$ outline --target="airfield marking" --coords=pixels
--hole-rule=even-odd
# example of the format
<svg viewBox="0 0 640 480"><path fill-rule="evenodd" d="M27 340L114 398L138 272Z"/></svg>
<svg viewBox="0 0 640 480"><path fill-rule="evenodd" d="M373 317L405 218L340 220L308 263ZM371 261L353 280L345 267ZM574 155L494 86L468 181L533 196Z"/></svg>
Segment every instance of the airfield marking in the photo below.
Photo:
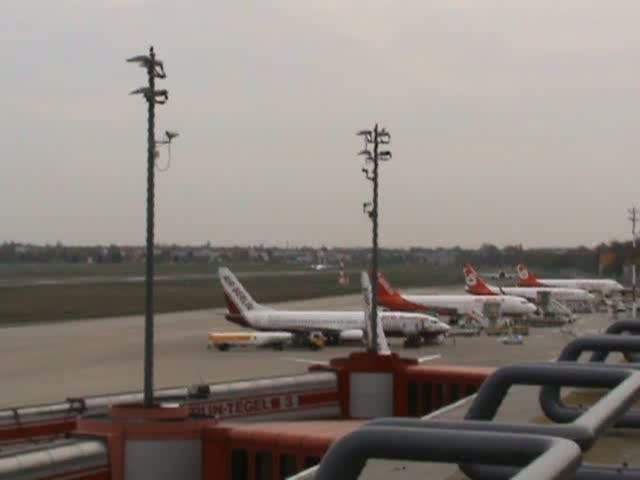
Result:
<svg viewBox="0 0 640 480"><path fill-rule="evenodd" d="M455 402L437 410L432 412L425 416L421 417L421 420L429 420L437 416L448 412L474 399L477 395L477 393L472 395L465 397Z"/></svg>
<svg viewBox="0 0 640 480"><path fill-rule="evenodd" d="M434 355L433 355L422 357L417 358L418 363L421 363L441 358L442 355L438 354Z"/></svg>
<svg viewBox="0 0 640 480"><path fill-rule="evenodd" d="M303 363L316 364L325 365L329 365L329 361L319 360L314 360L301 358L291 357L281 357L280 359L282 360L296 362Z"/></svg>

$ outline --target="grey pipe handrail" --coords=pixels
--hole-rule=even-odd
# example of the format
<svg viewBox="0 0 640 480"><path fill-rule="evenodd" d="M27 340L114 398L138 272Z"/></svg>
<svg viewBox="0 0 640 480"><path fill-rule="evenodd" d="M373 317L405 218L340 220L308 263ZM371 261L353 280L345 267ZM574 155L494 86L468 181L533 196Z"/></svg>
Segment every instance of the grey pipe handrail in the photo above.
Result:
<svg viewBox="0 0 640 480"><path fill-rule="evenodd" d="M565 405L561 399L561 386L576 386L574 385L544 385L540 392L540 404L546 416L557 422L565 423L574 421L592 430L594 437L598 437L606 430L612 427L623 428L640 428L640 414L630 410L633 405L640 397L640 373L635 372L612 365L601 365L594 367L587 364L575 364L581 371L575 375L580 375L582 386L596 388L600 387L609 388L610 391L589 408L573 407Z"/></svg>
<svg viewBox="0 0 640 480"><path fill-rule="evenodd" d="M547 416L553 420L568 425L551 425L548 434L576 440L584 450L590 448L598 437L608 428L613 425L634 426L637 421L637 415L625 413L640 396L640 374L631 370L612 365L579 364L574 362L556 362L545 364L524 364L505 367L498 370L483 384L465 418L469 420L490 420L494 418L500 405L512 385L542 385L540 396L541 407ZM605 387L612 390L588 410L564 406L560 398L560 388L565 386L584 387ZM475 480L504 479L510 478L516 470L497 465L467 464L459 466L467 475ZM619 468L582 466L576 475L576 479L587 480L593 478L604 480L619 478L640 479L640 471L634 469L624 470L624 477L619 477ZM530 425L516 426L515 431L545 431ZM487 426L500 425L491 423Z"/></svg>
<svg viewBox="0 0 640 480"><path fill-rule="evenodd" d="M592 446L595 440L590 431L586 427L575 424L561 425L498 423L477 420L449 421L432 420L428 421L406 418L392 418L371 420L366 426L391 426L399 428L415 428L429 431L436 430L447 430L497 432L515 434L539 435L547 437L560 438L573 441L584 452ZM519 467L490 464L465 463L458 466L469 477L475 480L494 480L511 478L519 471ZM616 467L581 465L576 473L575 479L585 480L598 479L596 480L640 479L640 469L625 469L623 478L619 476L621 469Z"/></svg>
<svg viewBox="0 0 640 480"><path fill-rule="evenodd" d="M573 362L556 362L552 363L528 363L509 366L500 368L483 383L465 417L471 420L489 420L493 419L511 387L515 385L531 385L548 386L556 388L565 387L598 387L613 388L629 377L634 376L633 385L639 382L637 374L632 371L619 368L606 368L606 366L581 365ZM572 421L580 415L583 410L577 409L568 410L557 397L548 395L552 390L548 390L545 395L541 397L543 411L549 415L551 419L559 423L567 423Z"/></svg>
<svg viewBox="0 0 640 480"><path fill-rule="evenodd" d="M500 432L515 434L533 434L564 438L573 441L584 451L592 447L598 437L621 417L640 396L640 373L612 365L577 364L572 362L558 362L539 364L524 364L504 367L496 371L482 386L464 421L446 421L390 418L374 420L366 425L377 426L393 426L397 428L421 428L427 430L445 430ZM549 416L567 423L557 424L521 424L487 422L494 418L510 387L517 384L542 385L541 401ZM612 390L588 410L570 409L562 404L558 394L561 386L607 387ZM504 479L510 478L517 473L518 468L475 462L460 464L463 473L475 480ZM628 469L621 474L618 467L596 467L584 465L577 471L576 478L583 480L595 478L602 480L622 478L640 479L640 470Z"/></svg>
<svg viewBox="0 0 640 480"><path fill-rule="evenodd" d="M621 320L612 324L605 330L605 334L610 335L618 335L624 333L640 334L640 322L636 320ZM592 355L590 361L595 362L602 362L606 360L607 354L604 352L595 351ZM629 352L623 352L625 359L630 362L640 362L640 354Z"/></svg>
<svg viewBox="0 0 640 480"><path fill-rule="evenodd" d="M584 352L593 352L591 356L590 361L594 363L599 362L604 362L611 352L619 352L628 357L640 360L640 356L636 355L640 350L640 338L633 336L627 336L616 334L605 334L578 338L566 345L559 355L558 360L567 361L577 361Z"/></svg>
<svg viewBox="0 0 640 480"><path fill-rule="evenodd" d="M491 432L440 430L435 429L427 431L413 428L366 426L341 438L329 449L319 467L314 478L318 480L354 480L358 478L368 459L376 458L442 462L451 463L489 463L499 465L514 465L522 468L513 478L519 480L563 480L573 478L581 461L581 453L579 447L569 440L550 437Z"/></svg>
<svg viewBox="0 0 640 480"><path fill-rule="evenodd" d="M412 428L459 430L470 431L536 435L562 438L573 441L584 451L591 447L593 443L593 438L590 431L581 425L571 424L566 425L499 422L490 422L483 420L426 420L411 418L390 417L372 420L365 425L370 426L388 426Z"/></svg>
<svg viewBox="0 0 640 480"><path fill-rule="evenodd" d="M299 475L299 479L357 478L369 458L399 459L458 463L464 473L475 480L518 478L574 478L580 480L640 479L640 470L617 466L576 465L573 457L558 453L565 448L588 450L607 429L613 427L640 427L640 415L628 411L640 397L640 373L634 371L639 365L617 365L574 362L584 350L603 351L640 352L640 339L609 334L576 339L564 349L558 361L553 363L528 363L500 368L483 383L463 421L446 421L394 418L374 420L338 441L328 452L317 470L307 470ZM500 423L492 422L509 390L514 385L541 385L540 403L545 414L557 423L551 425ZM560 397L561 387L608 388L609 392L588 409L565 406ZM559 443L565 447L540 450L540 443L525 443L532 440ZM527 454L533 462L523 469L523 457Z"/></svg>

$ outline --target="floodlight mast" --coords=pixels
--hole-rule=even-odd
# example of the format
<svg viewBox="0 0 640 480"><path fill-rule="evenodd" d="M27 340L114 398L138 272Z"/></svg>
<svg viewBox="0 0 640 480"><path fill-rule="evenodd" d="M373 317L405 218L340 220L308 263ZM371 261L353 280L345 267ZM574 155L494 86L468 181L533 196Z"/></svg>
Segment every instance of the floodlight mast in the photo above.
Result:
<svg viewBox="0 0 640 480"><path fill-rule="evenodd" d="M366 164L372 163L372 169L364 168L362 170L367 180L372 181L373 191L372 201L363 204L363 209L372 221L372 246L370 276L371 287L371 315L369 319L370 323L371 343L367 346L368 352L378 353L378 331L376 327L377 323L378 307L378 217L379 162L391 160L391 151L379 151L380 145L386 145L390 143L391 135L383 128L379 128L377 123L372 130L361 130L356 134L364 138L364 149L357 154L364 156ZM373 146L373 151L369 150L369 146Z"/></svg>
<svg viewBox="0 0 640 480"><path fill-rule="evenodd" d="M632 239L632 254L631 258L632 280L632 319L636 320L637 312L637 299L636 276L636 263L635 259L636 251L636 237L637 239L636 229L639 211L637 207L634 206L628 210L628 218L631 223Z"/></svg>
<svg viewBox="0 0 640 480"><path fill-rule="evenodd" d="M144 96L148 106L147 131L147 188L146 211L146 263L145 286L145 327L144 350L144 408L154 408L153 376L154 372L154 292L153 288L154 268L154 223L155 167L156 149L155 130L155 104L165 104L169 97L166 89L155 90L155 78L166 78L163 62L156 59L154 50L152 45L149 50L149 55L142 55L130 58L126 61L137 63L147 70L148 86L135 90L130 94L140 94Z"/></svg>

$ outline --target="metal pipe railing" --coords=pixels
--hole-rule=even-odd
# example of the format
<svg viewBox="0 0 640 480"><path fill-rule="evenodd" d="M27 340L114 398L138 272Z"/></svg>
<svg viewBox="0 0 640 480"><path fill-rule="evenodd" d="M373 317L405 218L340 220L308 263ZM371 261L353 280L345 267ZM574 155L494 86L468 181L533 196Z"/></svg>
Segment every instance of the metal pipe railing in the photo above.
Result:
<svg viewBox="0 0 640 480"><path fill-rule="evenodd" d="M246 396L248 391L258 394L275 394L292 390L301 391L328 388L337 388L337 378L334 372L317 372L297 375L283 376L250 380L200 385L196 388L184 387L175 387L155 390L154 397L157 402L177 401L187 403L205 402ZM4 409L0 410L0 428L5 425L69 418L73 418L81 414L93 414L106 412L112 405L135 403L141 403L144 397L142 392L128 392L117 394L79 398L70 398L63 402L26 407Z"/></svg>
<svg viewBox="0 0 640 480"><path fill-rule="evenodd" d="M18 452L11 452L5 455L0 454L0 478L52 478L69 474L77 471L100 468L109 468L108 448L101 440L75 439L70 439L43 445L37 445L30 448L26 448Z"/></svg>
<svg viewBox="0 0 640 480"><path fill-rule="evenodd" d="M572 448L585 451L592 447L598 437L614 425L634 425L635 416L626 412L640 397L640 373L617 366L555 362L522 364L501 368L484 382L463 421L446 421L392 418L374 420L336 443L329 451L316 471L310 468L293 478L300 480L335 478L357 478L368 458L377 458L458 463L464 473L475 480L518 478L573 478L584 480L640 479L640 470L606 466L575 465L573 456L562 453L564 447L554 450L540 450L540 443L526 443L533 439L544 439L548 446L557 441ZM510 388L515 385L542 385L540 400L544 412L559 424L521 424L488 422L495 417ZM584 387L609 388L609 392L588 409L572 408L563 404L559 394L561 387Z"/></svg>
<svg viewBox="0 0 640 480"><path fill-rule="evenodd" d="M573 477L581 461L581 452L576 444L568 440L550 437L492 432L482 432L463 430L458 431L452 430L405 428L377 426L366 426L344 437L334 444L326 454L315 475L315 480L354 480L358 478L368 459L391 459L453 463L479 462L500 465L513 465L522 468L513 478L519 480L565 480Z"/></svg>
<svg viewBox="0 0 640 480"><path fill-rule="evenodd" d="M605 334L610 335L617 335L625 333L640 334L640 322L636 320L622 320L612 324L605 330ZM604 362L607 356L607 352L595 351L592 355L590 360L593 362ZM640 362L640 354L626 351L623 354L626 360L630 362ZM583 338L589 338L588 336Z"/></svg>

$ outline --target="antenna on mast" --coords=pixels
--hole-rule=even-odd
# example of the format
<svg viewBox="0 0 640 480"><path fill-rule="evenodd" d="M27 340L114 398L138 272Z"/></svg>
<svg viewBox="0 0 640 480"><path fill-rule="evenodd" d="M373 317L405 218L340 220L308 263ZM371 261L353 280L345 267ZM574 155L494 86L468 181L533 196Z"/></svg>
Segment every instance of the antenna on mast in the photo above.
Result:
<svg viewBox="0 0 640 480"><path fill-rule="evenodd" d="M632 239L632 254L631 258L632 280L632 319L636 320L637 308L637 300L636 277L636 263L635 259L636 249L636 228L640 212L635 205L628 210L628 218L631 223Z"/></svg>
<svg viewBox="0 0 640 480"><path fill-rule="evenodd" d="M389 150L380 151L380 146L390 144L391 137L384 127L380 128L377 123L372 130L362 130L356 133L364 139L364 148L357 155L365 157L365 167L361 169L367 179L372 183L373 190L372 201L363 203L363 211L372 221L372 247L370 277L370 282L373 286L371 290L371 307L370 322L371 340L368 346L368 352L380 353L378 347L377 319L378 299L377 291L378 273L378 201L379 179L379 161L389 161L393 156Z"/></svg>
<svg viewBox="0 0 640 480"><path fill-rule="evenodd" d="M146 261L145 284L145 329L144 352L144 408L150 408L154 407L153 388L154 347L153 343L154 331L154 292L153 288L154 268L154 217L155 173L158 144L170 144L173 139L178 136L177 132L166 131L166 139L158 141L155 138L155 106L165 104L168 100L168 91L164 89L156 89L156 79L165 79L166 75L163 62L156 58L153 46L151 46L148 55L140 55L129 58L127 62L136 63L147 71L148 84L129 93L133 95L142 95L148 104L147 121L147 188L146 211Z"/></svg>

